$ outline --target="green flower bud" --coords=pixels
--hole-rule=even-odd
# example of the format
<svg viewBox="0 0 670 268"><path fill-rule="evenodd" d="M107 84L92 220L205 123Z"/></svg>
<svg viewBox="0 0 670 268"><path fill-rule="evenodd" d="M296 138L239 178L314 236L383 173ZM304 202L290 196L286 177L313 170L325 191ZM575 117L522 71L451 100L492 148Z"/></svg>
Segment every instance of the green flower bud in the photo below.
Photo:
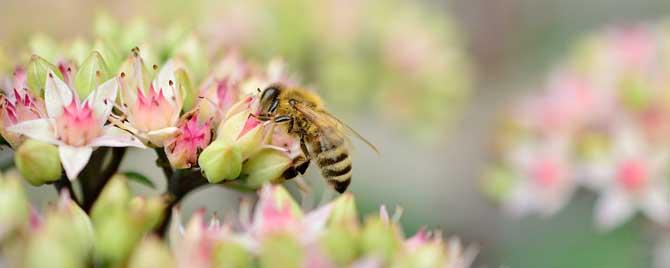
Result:
<svg viewBox="0 0 670 268"><path fill-rule="evenodd" d="M135 246L140 240L143 234L142 230L133 223L128 214L121 211L113 211L107 215L104 221L95 221L95 257L107 263L117 263L126 259L130 254Z"/></svg>
<svg viewBox="0 0 670 268"><path fill-rule="evenodd" d="M257 188L268 182L276 182L281 179L284 172L292 163L291 159L283 152L273 149L268 148L260 151L254 155L246 162L244 164L242 168L242 173L246 175L244 182L248 187Z"/></svg>
<svg viewBox="0 0 670 268"><path fill-rule="evenodd" d="M116 211L124 211L128 203L132 197L130 189L126 179L123 175L114 175L107 184L94 204L91 211L91 218L96 225L112 215Z"/></svg>
<svg viewBox="0 0 670 268"><path fill-rule="evenodd" d="M150 236L141 242L132 254L128 266L130 268L146 268L163 267L168 268L175 267L173 258L168 248L161 240L154 236Z"/></svg>
<svg viewBox="0 0 670 268"><path fill-rule="evenodd" d="M410 267L441 267L445 265L447 259L446 252L443 247L443 243L429 243L412 250L411 252L407 252L398 256L393 262L393 268Z"/></svg>
<svg viewBox="0 0 670 268"><path fill-rule="evenodd" d="M265 238L262 243L260 254L260 267L302 267L302 265L304 250L293 236L277 234Z"/></svg>
<svg viewBox="0 0 670 268"><path fill-rule="evenodd" d="M263 137L262 126L256 126L248 130L244 130L246 124L249 117L249 114L245 112L239 112L232 115L219 125L217 132L217 139L229 144L237 144L241 150L244 159L248 158L259 150ZM247 131L243 134L241 133Z"/></svg>
<svg viewBox="0 0 670 268"><path fill-rule="evenodd" d="M89 55L89 53L91 50L91 46L82 38L76 38L70 45L68 53L69 57L71 57L77 64L81 64L82 63L86 60Z"/></svg>
<svg viewBox="0 0 670 268"><path fill-rule="evenodd" d="M162 198L158 197L154 197L147 199L140 197L134 197L130 202L128 211L129 211L132 220L137 223L138 227L144 231L148 231L154 227L159 223L162 218L162 213L164 209L166 204Z"/></svg>
<svg viewBox="0 0 670 268"><path fill-rule="evenodd" d="M61 246L63 241L46 235L36 235L32 237L26 250L25 263L24 267L29 268L51 267L58 268L72 268L85 267L85 260L83 260L82 256L78 256L76 251L72 251L66 247Z"/></svg>
<svg viewBox="0 0 670 268"><path fill-rule="evenodd" d="M205 176L210 183L217 183L226 180L236 179L240 174L242 170L242 153L239 147L233 144L229 144L221 140L216 140L202 151L198 159L198 163L205 175Z"/></svg>
<svg viewBox="0 0 670 268"><path fill-rule="evenodd" d="M102 40L99 40L94 43L93 49L99 53L106 64L111 73L114 73L114 71L118 70L122 63L123 59L119 56L119 52L115 50L113 46L111 46L106 42Z"/></svg>
<svg viewBox="0 0 670 268"><path fill-rule="evenodd" d="M52 72L58 76L62 81L63 77L58 68L44 59L37 55L33 55L30 60L28 64L27 71L27 80L28 90L35 96L39 96L43 97L44 89L48 72Z"/></svg>
<svg viewBox="0 0 670 268"><path fill-rule="evenodd" d="M55 40L49 36L40 33L32 36L29 41L30 53L39 55L50 61L54 61L61 55L60 52L61 50Z"/></svg>
<svg viewBox="0 0 670 268"><path fill-rule="evenodd" d="M74 78L74 85L79 97L83 99L87 97L89 93L96 89L97 86L108 80L112 76L101 54L94 50L83 62L79 67Z"/></svg>
<svg viewBox="0 0 670 268"><path fill-rule="evenodd" d="M5 176L5 178L0 178L0 240L4 237L16 227L25 223L28 221L29 213L29 202L26 194L18 178L11 176Z"/></svg>
<svg viewBox="0 0 670 268"><path fill-rule="evenodd" d="M182 59L186 64L192 72L193 78L197 81L201 81L208 69L208 62L206 54L204 53L206 50L195 34L191 34L180 43L175 49L174 56Z"/></svg>
<svg viewBox="0 0 670 268"><path fill-rule="evenodd" d="M358 214L353 194L349 193L344 193L332 202L333 209L329 221L329 226L345 226L349 228L354 230L358 229Z"/></svg>
<svg viewBox="0 0 670 268"><path fill-rule="evenodd" d="M328 257L340 265L344 265L350 263L359 255L360 251L358 241L360 235L358 231L352 230L343 226L333 225L325 230L320 239L320 246Z"/></svg>
<svg viewBox="0 0 670 268"><path fill-rule="evenodd" d="M367 219L362 232L360 242L361 248L365 256L376 256L388 261L393 257L400 247L401 241L394 225L384 221L378 217Z"/></svg>
<svg viewBox="0 0 670 268"><path fill-rule="evenodd" d="M253 267L254 262L253 257L245 248L238 244L231 242L224 241L216 245L214 251L214 267L221 267L238 268Z"/></svg>
<svg viewBox="0 0 670 268"><path fill-rule="evenodd" d="M500 166L493 168L486 173L482 182L482 191L490 198L495 202L499 202L506 199L509 195L514 187L514 184L517 182L515 174L508 168Z"/></svg>
<svg viewBox="0 0 670 268"><path fill-rule="evenodd" d="M61 176L62 170L58 148L53 145L30 139L28 139L21 145L20 145L15 154L15 162L16 166L23 178L27 180L31 184L37 186L46 183L57 181Z"/></svg>

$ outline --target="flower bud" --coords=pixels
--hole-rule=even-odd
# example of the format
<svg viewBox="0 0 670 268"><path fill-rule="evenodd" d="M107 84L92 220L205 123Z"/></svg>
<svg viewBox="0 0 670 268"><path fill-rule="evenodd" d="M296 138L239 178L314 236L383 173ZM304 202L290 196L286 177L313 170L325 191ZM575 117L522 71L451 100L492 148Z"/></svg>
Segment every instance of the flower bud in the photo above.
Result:
<svg viewBox="0 0 670 268"><path fill-rule="evenodd" d="M484 178L482 182L482 191L491 199L496 202L500 202L507 199L512 190L514 185L516 182L515 175L512 171L507 168L503 167L495 167L486 173Z"/></svg>
<svg viewBox="0 0 670 268"><path fill-rule="evenodd" d="M85 267L85 260L74 251L62 246L62 241L48 235L34 235L27 246L24 267L29 268L52 267L56 267L81 268Z"/></svg>
<svg viewBox="0 0 670 268"><path fill-rule="evenodd" d="M123 211L112 211L106 216L104 221L95 221L95 251L96 258L108 263L117 263L126 259L129 255L136 244L140 240L143 233L132 221L127 213L123 213Z"/></svg>
<svg viewBox="0 0 670 268"><path fill-rule="evenodd" d="M92 249L94 236L93 227L90 219L86 213L70 198L70 194L66 191L60 192L60 198L57 209L49 213L45 223L46 229L59 235L66 234L63 238L65 244L70 245L71 250L79 253L84 256ZM63 230L68 230L64 234Z"/></svg>
<svg viewBox="0 0 670 268"><path fill-rule="evenodd" d="M354 229L358 229L358 214L353 194L349 193L344 193L332 202L333 208L330 217L329 221L329 225L334 226L346 226Z"/></svg>
<svg viewBox="0 0 670 268"><path fill-rule="evenodd" d="M23 178L27 180L31 184L37 186L46 183L57 181L61 176L62 171L58 148L53 145L30 139L28 139L18 148L15 154L15 162L16 166Z"/></svg>
<svg viewBox="0 0 670 268"><path fill-rule="evenodd" d="M242 174L245 174L244 184L253 188L257 188L268 182L275 182L279 181L286 170L292 163L291 159L283 152L273 149L268 148L260 151L254 155L246 162L244 164L242 168Z"/></svg>
<svg viewBox="0 0 670 268"><path fill-rule="evenodd" d="M154 236L150 236L142 241L134 251L129 261L128 268L145 268L164 267L168 268L175 267L174 260L167 247L160 239Z"/></svg>
<svg viewBox="0 0 670 268"><path fill-rule="evenodd" d="M233 144L229 144L222 140L216 140L203 150L198 159L198 163L205 175L205 176L210 183L217 183L222 181L235 179L240 175L242 168L242 153L239 147Z"/></svg>
<svg viewBox="0 0 670 268"><path fill-rule="evenodd" d="M382 259L386 261L389 261L399 249L401 241L394 225L378 217L373 218L369 218L366 222L362 231L360 241L361 249L366 256L374 256Z"/></svg>
<svg viewBox="0 0 670 268"><path fill-rule="evenodd" d="M33 96L43 97L44 88L45 88L47 74L50 72L56 74L62 81L63 77L58 68L44 59L34 54L31 58L27 68L28 71L27 76L27 83L28 89Z"/></svg>
<svg viewBox="0 0 670 268"><path fill-rule="evenodd" d="M300 245L296 238L292 236L284 234L275 234L263 239L260 251L260 267L302 267L304 250Z"/></svg>
<svg viewBox="0 0 670 268"><path fill-rule="evenodd" d="M324 230L324 231L320 238L320 246L328 257L340 265L344 265L354 260L359 254L360 250L358 246L358 241L360 234L358 231L349 229L344 226L334 225Z"/></svg>
<svg viewBox="0 0 670 268"><path fill-rule="evenodd" d="M101 84L112 76L101 54L97 51L93 51L83 62L79 67L74 78L74 88L80 98L84 98L87 96Z"/></svg>
<svg viewBox="0 0 670 268"><path fill-rule="evenodd" d="M162 213L165 207L165 200L160 197L145 198L141 197L134 197L130 202L128 211L134 223L138 224L138 228L144 231L149 230L156 226L162 218Z"/></svg>
<svg viewBox="0 0 670 268"><path fill-rule="evenodd" d="M13 230L18 226L23 224L28 221L29 213L29 203L25 192L18 178L14 176L5 176L4 178L0 178L0 240Z"/></svg>
<svg viewBox="0 0 670 268"><path fill-rule="evenodd" d="M262 142L263 133L260 121L248 115L250 113L242 111L232 115L225 120L217 129L217 135L216 139L231 144L237 144L241 150L243 158L246 159L258 151Z"/></svg>
<svg viewBox="0 0 670 268"><path fill-rule="evenodd" d="M98 198L94 204L91 211L91 218L95 223L104 221L112 212L120 210L125 210L126 204L130 201L132 196L128 183L124 176L120 175L114 175L106 185Z"/></svg>
<svg viewBox="0 0 670 268"><path fill-rule="evenodd" d="M214 267L252 267L254 263L253 256L245 248L238 244L233 242L226 241L222 241L216 245L214 249L213 256Z"/></svg>

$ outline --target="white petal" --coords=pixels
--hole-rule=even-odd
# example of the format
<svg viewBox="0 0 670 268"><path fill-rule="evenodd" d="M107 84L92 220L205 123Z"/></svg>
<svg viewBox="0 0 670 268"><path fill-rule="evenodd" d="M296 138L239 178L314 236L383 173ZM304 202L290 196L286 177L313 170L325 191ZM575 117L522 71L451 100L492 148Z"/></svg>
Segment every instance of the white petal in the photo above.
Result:
<svg viewBox="0 0 670 268"><path fill-rule="evenodd" d="M515 189L511 192L509 197L505 201L504 205L504 209L514 217L522 217L527 215L533 212L537 207L537 203L538 201L535 197L528 182L519 182Z"/></svg>
<svg viewBox="0 0 670 268"><path fill-rule="evenodd" d="M99 137L95 139L90 142L89 146L96 147L102 146L111 147L131 147L146 148L146 146L137 138L130 133L117 127L110 125L103 127L103 134Z"/></svg>
<svg viewBox="0 0 670 268"><path fill-rule="evenodd" d="M310 243L316 239L319 233L325 226L331 214L332 209L332 205L329 204L309 213L302 220L303 232L303 236L304 242Z"/></svg>
<svg viewBox="0 0 670 268"><path fill-rule="evenodd" d="M168 102L176 106L177 106L177 110L181 110L182 100L178 89L176 77L175 72L177 68L175 61L170 60L163 66L154 81L154 89L157 93L159 89L162 89L164 96ZM172 85L170 85L170 81L172 81Z"/></svg>
<svg viewBox="0 0 670 268"><path fill-rule="evenodd" d="M661 224L666 224L670 222L670 197L668 192L662 190L662 188L657 187L653 187L643 196L640 204L642 209L647 216L654 221Z"/></svg>
<svg viewBox="0 0 670 268"><path fill-rule="evenodd" d="M608 231L616 227L632 217L635 211L635 208L632 202L633 200L625 193L620 190L607 190L600 198L597 202L595 210L595 218L596 224L602 231Z"/></svg>
<svg viewBox="0 0 670 268"><path fill-rule="evenodd" d="M96 118L103 124L107 121L107 118L111 112L113 107L114 102L116 98L118 90L118 80L115 76L114 78L110 79L97 87L97 89L90 93L86 100L90 104L93 109L95 113Z"/></svg>
<svg viewBox="0 0 670 268"><path fill-rule="evenodd" d="M51 72L50 71L47 75L45 86L45 102L47 113L50 118L54 118L59 116L63 111L63 107L67 105L72 101L74 96L72 91L59 77Z"/></svg>
<svg viewBox="0 0 670 268"><path fill-rule="evenodd" d="M93 151L92 147L74 147L66 145L59 146L59 151L62 165L69 179L73 180L77 178L77 176L86 165Z"/></svg>
<svg viewBox="0 0 670 268"><path fill-rule="evenodd" d="M33 139L53 144L59 144L62 142L58 141L53 128L52 119L36 119L34 120L25 121L11 126L6 130L13 132L21 134Z"/></svg>
<svg viewBox="0 0 670 268"><path fill-rule="evenodd" d="M151 144L158 147L162 147L165 140L166 140L172 137L178 133L179 129L176 127L169 127L161 129L152 131L146 133L146 135L148 139Z"/></svg>

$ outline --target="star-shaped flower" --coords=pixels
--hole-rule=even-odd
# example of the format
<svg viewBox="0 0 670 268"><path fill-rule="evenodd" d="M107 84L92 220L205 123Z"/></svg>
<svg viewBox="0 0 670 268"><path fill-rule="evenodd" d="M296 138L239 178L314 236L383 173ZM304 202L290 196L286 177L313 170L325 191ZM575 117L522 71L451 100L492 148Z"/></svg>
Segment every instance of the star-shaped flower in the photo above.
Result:
<svg viewBox="0 0 670 268"><path fill-rule="evenodd" d="M9 127L8 130L41 141L57 145L59 149L61 162L69 179L74 180L87 163L94 148L102 146L115 147L145 147L140 141L129 133L112 125L105 125L110 114L118 91L118 78L113 78L99 85L82 103L74 91L53 73L49 72L46 77L45 92L46 118L25 121Z"/></svg>

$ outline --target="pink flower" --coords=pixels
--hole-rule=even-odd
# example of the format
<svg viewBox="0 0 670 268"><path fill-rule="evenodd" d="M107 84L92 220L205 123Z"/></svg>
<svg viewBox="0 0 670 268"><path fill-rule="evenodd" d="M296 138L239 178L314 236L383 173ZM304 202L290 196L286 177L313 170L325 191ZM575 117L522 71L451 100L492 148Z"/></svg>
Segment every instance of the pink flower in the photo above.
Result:
<svg viewBox="0 0 670 268"><path fill-rule="evenodd" d="M116 122L119 127L129 131L148 144L157 147L163 147L166 140L176 135L178 130L177 125L183 103L175 73L177 69L175 62L170 61L165 64L152 82L148 83L143 62L139 55L134 55L129 59L130 69L129 78L121 77L121 91L120 98L127 121Z"/></svg>
<svg viewBox="0 0 670 268"><path fill-rule="evenodd" d="M45 89L46 118L30 120L13 125L7 130L38 140L58 145L61 161L68 177L73 181L87 163L94 148L99 146L122 147L130 146L139 147L145 146L129 133L111 125L105 125L112 109L113 103L116 98L118 82L115 77L97 87L82 103L71 88L51 72L47 75Z"/></svg>
<svg viewBox="0 0 670 268"><path fill-rule="evenodd" d="M197 113L189 113L181 120L178 126L179 130L177 135L166 142L165 151L172 166L176 168L188 168L196 164L197 162L199 152L201 151L210 143L212 134L211 120L202 121L198 117Z"/></svg>
<svg viewBox="0 0 670 268"><path fill-rule="evenodd" d="M8 128L14 125L22 122L41 118L45 116L44 109L44 104L41 99L32 96L29 91L22 88L20 89L14 88L13 92L8 95L4 95L0 96L0 133L8 142L13 148L17 148L25 139L24 135L8 131L7 130Z"/></svg>

